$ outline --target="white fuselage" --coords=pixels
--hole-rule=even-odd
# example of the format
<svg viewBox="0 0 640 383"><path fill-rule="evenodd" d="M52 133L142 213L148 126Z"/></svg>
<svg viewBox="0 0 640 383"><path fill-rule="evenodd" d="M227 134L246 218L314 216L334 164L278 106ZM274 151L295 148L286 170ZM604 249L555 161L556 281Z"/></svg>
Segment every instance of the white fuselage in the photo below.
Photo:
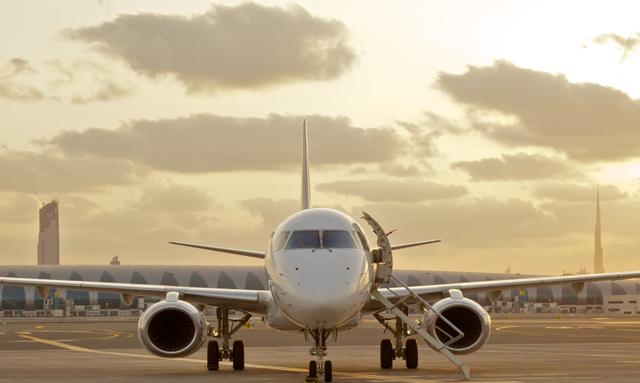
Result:
<svg viewBox="0 0 640 383"><path fill-rule="evenodd" d="M265 260L265 266L274 300L274 306L267 318L267 324L274 328L284 330L315 329L334 329L357 321L363 306L367 303L373 280L373 267L365 236L356 220L341 212L330 209L305 209L291 216L281 223L273 233Z"/></svg>

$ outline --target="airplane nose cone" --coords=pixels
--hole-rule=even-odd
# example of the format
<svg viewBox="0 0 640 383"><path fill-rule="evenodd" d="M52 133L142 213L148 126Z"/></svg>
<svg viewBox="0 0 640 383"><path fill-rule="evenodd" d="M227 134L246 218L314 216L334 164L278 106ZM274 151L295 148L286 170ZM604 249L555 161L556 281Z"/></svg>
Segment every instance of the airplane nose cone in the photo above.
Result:
<svg viewBox="0 0 640 383"><path fill-rule="evenodd" d="M306 327L322 327L329 328L341 325L349 320L360 311L368 296L367 286L361 283L361 269L342 267L340 271L337 267L332 273L323 273L315 272L305 273L303 278L295 278L288 304L285 310L290 317L300 324Z"/></svg>
<svg viewBox="0 0 640 383"><path fill-rule="evenodd" d="M352 317L354 312L354 306L357 306L359 295L353 289L346 287L334 285L300 291L296 301L299 303L293 308L304 321L307 326L316 327L326 327L328 328L338 326Z"/></svg>

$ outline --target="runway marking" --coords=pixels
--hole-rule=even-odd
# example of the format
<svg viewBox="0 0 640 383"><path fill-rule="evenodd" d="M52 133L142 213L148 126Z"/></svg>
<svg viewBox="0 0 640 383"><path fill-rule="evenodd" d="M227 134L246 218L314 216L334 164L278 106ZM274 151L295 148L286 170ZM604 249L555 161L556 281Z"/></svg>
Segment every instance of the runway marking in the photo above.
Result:
<svg viewBox="0 0 640 383"><path fill-rule="evenodd" d="M95 331L85 330L35 330L31 332L26 333L28 334L35 333L92 333ZM111 331L109 330L104 330L107 331ZM18 332L16 333L20 333L22 332Z"/></svg>
<svg viewBox="0 0 640 383"><path fill-rule="evenodd" d="M113 330L110 330L105 330L92 331L88 330L35 330L31 332L19 331L15 332L16 334L21 335L29 335L35 333L53 333L86 334L95 334L95 336L86 337L78 338L71 338L57 339L58 342L73 342L93 340L104 340L116 338L121 336L126 334L125 333ZM11 340L8 342L15 343L19 343L32 342L32 340Z"/></svg>
<svg viewBox="0 0 640 383"><path fill-rule="evenodd" d="M636 356L626 355L597 354L578 353L566 352L540 351L532 351L526 348L515 348L517 347L507 348L505 346L504 350L483 350L484 353L511 353L514 351L518 351L525 352L531 354L557 355L572 356L596 357L619 358L637 358ZM640 360L637 361L640 362Z"/></svg>
<svg viewBox="0 0 640 383"><path fill-rule="evenodd" d="M158 356L110 351L96 350L70 344L64 343L59 341L46 339L23 333L20 336L30 341L68 350L72 351L124 357L133 357L158 360ZM341 372L335 371L333 375L340 376L362 378L383 381L397 381L397 376L372 375L368 374L358 373ZM246 367L267 370L289 372L306 373L308 369L289 367L284 367L255 364L245 364ZM203 364L207 361L188 358L180 358L176 359L166 358L164 360L183 361L193 363ZM412 379L408 377L404 377L402 381L416 383L425 382L424 378L418 378ZM220 362L220 364L230 366L231 362Z"/></svg>
<svg viewBox="0 0 640 383"><path fill-rule="evenodd" d="M570 330L568 329L575 330L590 329L599 330L604 329L604 327L598 326L545 326L545 329L551 329Z"/></svg>
<svg viewBox="0 0 640 383"><path fill-rule="evenodd" d="M507 326L503 326L497 327L496 326L495 331L502 331L506 329L516 328L520 326L508 325Z"/></svg>

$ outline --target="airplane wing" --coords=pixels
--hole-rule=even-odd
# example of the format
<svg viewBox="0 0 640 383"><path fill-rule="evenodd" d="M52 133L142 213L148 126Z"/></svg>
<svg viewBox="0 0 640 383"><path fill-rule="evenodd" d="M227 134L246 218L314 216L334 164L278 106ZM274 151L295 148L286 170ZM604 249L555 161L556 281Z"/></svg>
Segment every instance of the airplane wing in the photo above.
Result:
<svg viewBox="0 0 640 383"><path fill-rule="evenodd" d="M165 297L168 292L178 292L183 300L196 304L202 304L214 306L224 306L254 313L264 313L271 298L271 292L267 290L256 290L209 288L156 285L148 285L123 283L77 281L22 278L0 277L0 284L36 287L47 296L46 290L50 288L58 288L79 291L90 291L114 293L131 297L142 296Z"/></svg>
<svg viewBox="0 0 640 383"><path fill-rule="evenodd" d="M431 239L433 240L428 240L415 242L398 244L393 244L390 246L392 251L393 250L397 250L407 248L424 245L436 243L443 241L440 239Z"/></svg>
<svg viewBox="0 0 640 383"><path fill-rule="evenodd" d="M449 290L454 289L462 290L463 294L468 294L488 292L496 298L502 290L542 287L549 286L571 284L575 291L580 291L587 282L607 281L640 278L640 272L622 272L620 273L607 273L563 276L541 277L501 280L495 280L471 282L467 282L433 285L411 286L411 290L424 299L428 301L432 301L446 297ZM383 296L393 301L393 300L407 296L410 293L403 287L393 287L391 288L380 288L379 291Z"/></svg>
<svg viewBox="0 0 640 383"><path fill-rule="evenodd" d="M263 252L248 250L239 249L222 247L205 245L180 242L170 241L169 244L175 245L195 248L213 251L222 252L262 259L265 258L265 253Z"/></svg>

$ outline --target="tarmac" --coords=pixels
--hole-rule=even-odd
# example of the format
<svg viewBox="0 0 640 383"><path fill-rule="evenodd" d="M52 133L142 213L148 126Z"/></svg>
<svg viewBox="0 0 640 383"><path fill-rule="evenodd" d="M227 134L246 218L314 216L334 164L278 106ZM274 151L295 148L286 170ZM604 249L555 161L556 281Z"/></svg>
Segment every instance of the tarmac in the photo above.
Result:
<svg viewBox="0 0 640 383"><path fill-rule="evenodd" d="M210 372L205 369L205 348L187 358L165 359L150 355L138 344L135 321L74 321L62 323L32 320L17 321L0 318L0 382L166 382L304 382L308 360L308 347L301 335L276 332L259 323L253 328L242 328L235 338L244 340L246 367L245 371L234 371L228 363L222 363L220 371ZM640 317L609 317L564 316L550 315L503 317L493 318L493 332L488 344L478 352L462 357L471 372L471 382L640 382ZM393 370L381 370L379 366L379 340L389 335L382 333L382 327L374 321L369 319L355 329L339 334L337 344L329 344L329 358L334 364L334 382L453 382L462 380L456 369L443 357L422 344L420 348L420 364L417 370L406 370L403 360L395 360Z"/></svg>

